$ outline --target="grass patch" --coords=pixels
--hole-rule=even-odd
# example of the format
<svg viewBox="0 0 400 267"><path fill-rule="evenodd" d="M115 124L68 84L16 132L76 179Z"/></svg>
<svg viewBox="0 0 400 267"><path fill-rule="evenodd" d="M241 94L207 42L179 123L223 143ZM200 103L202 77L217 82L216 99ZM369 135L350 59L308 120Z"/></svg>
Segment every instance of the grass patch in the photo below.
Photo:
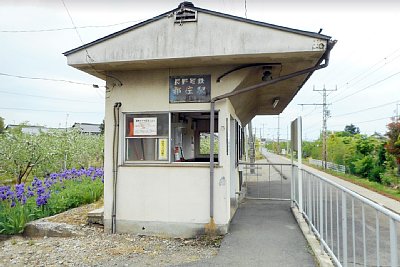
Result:
<svg viewBox="0 0 400 267"><path fill-rule="evenodd" d="M325 170L322 168L318 166L312 165L306 163L306 165L332 175L339 178L363 187L378 193L395 200L400 201L400 188L393 188L374 181L371 181L365 178L362 178L354 175L341 173L331 170Z"/></svg>

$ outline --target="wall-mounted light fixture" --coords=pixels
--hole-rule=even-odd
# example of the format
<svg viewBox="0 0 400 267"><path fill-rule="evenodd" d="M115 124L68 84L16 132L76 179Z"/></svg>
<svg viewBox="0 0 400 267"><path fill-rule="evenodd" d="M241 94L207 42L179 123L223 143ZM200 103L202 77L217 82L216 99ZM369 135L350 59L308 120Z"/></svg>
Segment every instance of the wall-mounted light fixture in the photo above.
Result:
<svg viewBox="0 0 400 267"><path fill-rule="evenodd" d="M264 66L263 68L263 72L262 81L267 81L272 79L272 71L271 73L272 67L270 66Z"/></svg>
<svg viewBox="0 0 400 267"><path fill-rule="evenodd" d="M280 100L278 97L276 98L274 98L272 105L273 109L275 109L278 104Z"/></svg>

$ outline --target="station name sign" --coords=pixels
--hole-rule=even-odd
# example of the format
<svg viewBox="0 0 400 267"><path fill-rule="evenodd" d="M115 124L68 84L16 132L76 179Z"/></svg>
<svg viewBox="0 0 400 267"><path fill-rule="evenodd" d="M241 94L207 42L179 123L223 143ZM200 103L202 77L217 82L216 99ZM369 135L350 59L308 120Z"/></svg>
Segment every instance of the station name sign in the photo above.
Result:
<svg viewBox="0 0 400 267"><path fill-rule="evenodd" d="M210 102L211 98L211 75L190 75L186 76L170 76L169 83L169 103L187 103L191 102L204 103Z"/></svg>

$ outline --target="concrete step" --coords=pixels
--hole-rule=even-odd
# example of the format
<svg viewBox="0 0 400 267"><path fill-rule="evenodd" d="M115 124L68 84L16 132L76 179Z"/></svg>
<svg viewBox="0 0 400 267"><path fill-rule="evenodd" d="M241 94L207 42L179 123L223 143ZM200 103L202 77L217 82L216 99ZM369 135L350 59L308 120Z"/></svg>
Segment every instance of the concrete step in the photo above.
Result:
<svg viewBox="0 0 400 267"><path fill-rule="evenodd" d="M104 207L97 209L89 212L88 214L87 221L89 225L94 224L104 225L103 221L104 211Z"/></svg>
<svg viewBox="0 0 400 267"><path fill-rule="evenodd" d="M45 221L46 217L38 220L27 223L24 230L24 235L30 237L67 237L83 235L79 232L78 226L61 223L51 222Z"/></svg>

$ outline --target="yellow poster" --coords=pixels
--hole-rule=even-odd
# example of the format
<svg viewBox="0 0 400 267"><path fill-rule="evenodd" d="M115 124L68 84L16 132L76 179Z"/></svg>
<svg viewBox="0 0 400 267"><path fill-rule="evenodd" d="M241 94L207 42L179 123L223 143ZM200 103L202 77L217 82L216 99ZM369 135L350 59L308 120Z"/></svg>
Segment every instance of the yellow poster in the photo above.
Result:
<svg viewBox="0 0 400 267"><path fill-rule="evenodd" d="M158 155L158 159L161 160L167 160L168 158L168 139L159 139L159 146L158 151L159 151Z"/></svg>

